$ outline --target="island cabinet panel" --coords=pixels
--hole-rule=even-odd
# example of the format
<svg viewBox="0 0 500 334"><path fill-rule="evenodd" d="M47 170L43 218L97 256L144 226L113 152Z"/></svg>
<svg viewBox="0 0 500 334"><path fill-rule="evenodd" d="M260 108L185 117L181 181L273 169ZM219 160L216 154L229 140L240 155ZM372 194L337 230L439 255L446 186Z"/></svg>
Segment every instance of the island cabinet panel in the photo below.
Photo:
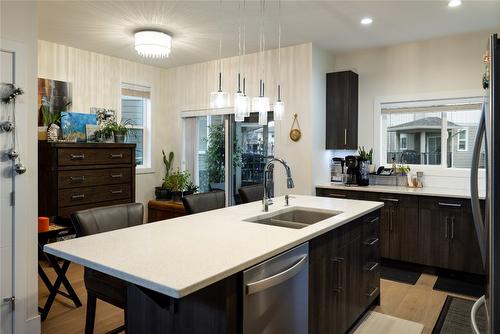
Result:
<svg viewBox="0 0 500 334"><path fill-rule="evenodd" d="M469 200L431 197L420 199L421 214L420 221L420 246L422 250L420 262L426 265L480 274L484 273L482 266L480 252L475 230L472 221L473 221L470 204Z"/></svg>
<svg viewBox="0 0 500 334"><path fill-rule="evenodd" d="M127 288L126 333L131 334L157 334L161 333L168 334L234 334L241 333L241 311L238 294L241 289L238 283L242 281L240 274L236 274L180 299L176 299L148 289L131 284Z"/></svg>
<svg viewBox="0 0 500 334"><path fill-rule="evenodd" d="M379 297L379 267L378 234L379 210L316 238L310 241L309 296L309 333L345 333Z"/></svg>

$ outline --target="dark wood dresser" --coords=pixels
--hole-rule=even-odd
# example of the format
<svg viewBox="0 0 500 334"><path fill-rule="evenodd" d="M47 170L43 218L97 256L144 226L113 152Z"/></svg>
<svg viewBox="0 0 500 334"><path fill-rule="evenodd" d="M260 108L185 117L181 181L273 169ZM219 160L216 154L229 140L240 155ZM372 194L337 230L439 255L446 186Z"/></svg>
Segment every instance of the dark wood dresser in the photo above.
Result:
<svg viewBox="0 0 500 334"><path fill-rule="evenodd" d="M135 202L135 144L74 143L51 143L44 141L38 141L38 210L39 216L55 216L61 221L68 219L70 214L76 211L95 207L126 203Z"/></svg>

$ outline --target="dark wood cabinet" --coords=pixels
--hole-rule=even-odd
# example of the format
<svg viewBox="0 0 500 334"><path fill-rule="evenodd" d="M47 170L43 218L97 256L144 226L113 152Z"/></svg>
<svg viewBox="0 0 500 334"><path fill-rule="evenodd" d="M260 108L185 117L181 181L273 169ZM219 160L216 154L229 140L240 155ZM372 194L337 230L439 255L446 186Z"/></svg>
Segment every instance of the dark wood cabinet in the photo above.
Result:
<svg viewBox="0 0 500 334"><path fill-rule="evenodd" d="M326 76L326 149L357 149L358 131L358 74L351 71L344 71L340 72L328 73Z"/></svg>
<svg viewBox="0 0 500 334"><path fill-rule="evenodd" d="M380 256L384 258L420 264L433 267L479 274L484 274L479 247L474 226L471 210L470 200L453 198L371 192L358 190L317 188L316 192L318 196L328 197L328 194L336 194L336 197L377 201L384 202L384 206L381 210L380 219Z"/></svg>
<svg viewBox="0 0 500 334"><path fill-rule="evenodd" d="M422 249L420 262L423 264L443 268L480 274L484 273L482 266L480 252L475 230L473 224L473 220L470 205L470 200L429 197L420 199L421 210L420 223L420 248Z"/></svg>
<svg viewBox="0 0 500 334"><path fill-rule="evenodd" d="M52 143L41 140L38 144L38 191L39 205L38 210L40 216L53 216L64 219L68 219L70 214L76 211L95 207L133 202L135 201L135 144L74 143L64 143L60 142Z"/></svg>
<svg viewBox="0 0 500 334"><path fill-rule="evenodd" d="M325 234L310 241L309 296L309 333L345 333L380 295L379 253L378 234L379 210Z"/></svg>

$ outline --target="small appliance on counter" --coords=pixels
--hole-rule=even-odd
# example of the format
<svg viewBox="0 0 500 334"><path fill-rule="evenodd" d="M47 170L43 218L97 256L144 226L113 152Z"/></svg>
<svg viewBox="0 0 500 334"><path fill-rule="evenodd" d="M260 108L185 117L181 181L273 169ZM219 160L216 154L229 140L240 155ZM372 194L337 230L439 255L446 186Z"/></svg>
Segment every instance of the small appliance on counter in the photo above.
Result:
<svg viewBox="0 0 500 334"><path fill-rule="evenodd" d="M345 185L348 186L358 186L359 172L358 160L356 156L350 155L345 157L346 175L346 180Z"/></svg>
<svg viewBox="0 0 500 334"><path fill-rule="evenodd" d="M338 183L342 183L344 178L344 166L345 160L342 158L335 157L334 159L333 157L331 164L330 163L331 173L331 182Z"/></svg>

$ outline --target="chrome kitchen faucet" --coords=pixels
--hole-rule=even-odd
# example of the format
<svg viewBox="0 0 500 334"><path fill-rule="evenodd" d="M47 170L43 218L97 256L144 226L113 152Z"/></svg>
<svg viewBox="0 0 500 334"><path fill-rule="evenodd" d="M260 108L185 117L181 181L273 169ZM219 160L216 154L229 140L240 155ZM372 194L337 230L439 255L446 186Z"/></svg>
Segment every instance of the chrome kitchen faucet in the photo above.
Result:
<svg viewBox="0 0 500 334"><path fill-rule="evenodd" d="M268 188L268 179L267 174L268 176L269 167L275 162L281 163L284 167L286 172L287 178L287 188L289 189L294 188L294 183L291 174L291 170L288 164L283 159L273 158L265 165L264 172L264 188L263 201L262 199L263 205L263 211L266 212L268 211L268 206L272 204L271 192Z"/></svg>

